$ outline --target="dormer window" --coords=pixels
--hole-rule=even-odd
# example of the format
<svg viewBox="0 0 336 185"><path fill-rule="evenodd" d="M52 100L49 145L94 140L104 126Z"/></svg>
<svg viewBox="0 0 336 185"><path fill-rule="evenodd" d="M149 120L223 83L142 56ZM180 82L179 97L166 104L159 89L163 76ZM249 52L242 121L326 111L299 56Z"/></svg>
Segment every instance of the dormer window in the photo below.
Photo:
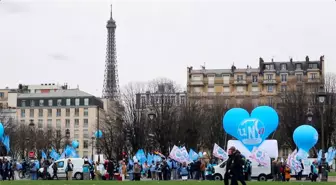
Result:
<svg viewBox="0 0 336 185"><path fill-rule="evenodd" d="M287 68L286 69L286 64L281 64L281 70L286 70Z"/></svg>
<svg viewBox="0 0 336 185"><path fill-rule="evenodd" d="M317 69L318 68L316 63L313 63L309 64L309 69Z"/></svg>
<svg viewBox="0 0 336 185"><path fill-rule="evenodd" d="M272 64L266 64L265 67L266 70L274 70L274 65Z"/></svg>
<svg viewBox="0 0 336 185"><path fill-rule="evenodd" d="M297 70L301 70L302 69L302 65L300 64L296 64L296 68Z"/></svg>

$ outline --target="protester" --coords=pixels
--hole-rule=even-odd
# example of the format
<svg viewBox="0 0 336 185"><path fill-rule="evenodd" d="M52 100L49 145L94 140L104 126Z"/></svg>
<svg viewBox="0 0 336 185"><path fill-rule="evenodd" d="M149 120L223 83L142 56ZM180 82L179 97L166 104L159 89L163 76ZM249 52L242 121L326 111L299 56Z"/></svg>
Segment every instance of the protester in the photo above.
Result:
<svg viewBox="0 0 336 185"><path fill-rule="evenodd" d="M156 180L156 166L154 161L152 161L152 164L150 166L150 170L151 178L152 180Z"/></svg>
<svg viewBox="0 0 336 185"><path fill-rule="evenodd" d="M236 184L238 180L239 181L240 181L242 185L246 185L246 183L243 176L243 167L244 163L245 163L243 158L242 155L239 150L237 150L233 147L232 146L233 154L233 161L230 168L231 168L231 172L232 176L231 178Z"/></svg>
<svg viewBox="0 0 336 185"><path fill-rule="evenodd" d="M134 179L136 181L140 181L141 175L141 166L137 161L135 162L134 163L134 169L133 167Z"/></svg>
<svg viewBox="0 0 336 185"><path fill-rule="evenodd" d="M318 169L317 171L318 166L317 168L317 163L315 160L311 165L311 175L312 173L311 178L311 182L316 182L317 181L318 173Z"/></svg>
<svg viewBox="0 0 336 185"><path fill-rule="evenodd" d="M226 167L226 171L224 175L224 185L229 185L229 181L230 177L234 175L231 170L233 163L234 159L234 155L235 147L231 147L230 149L229 147L228 153L228 157L229 157L227 161ZM237 179L235 178L231 178L231 185L236 185L237 183Z"/></svg>
<svg viewBox="0 0 336 185"><path fill-rule="evenodd" d="M52 175L51 179L55 179L55 177L58 181L58 174L57 176L58 171L58 167L56 163L53 163L52 167L53 171L53 177Z"/></svg>
<svg viewBox="0 0 336 185"><path fill-rule="evenodd" d="M83 180L89 180L90 178L90 167L89 163L87 159L85 159L84 162L82 171L83 173Z"/></svg>
<svg viewBox="0 0 336 185"><path fill-rule="evenodd" d="M183 180L187 180L188 178L188 174L189 174L186 163L184 162L182 165L182 166L179 171L180 171L180 175L182 179Z"/></svg>
<svg viewBox="0 0 336 185"><path fill-rule="evenodd" d="M213 165L209 162L207 165L205 173L206 179L207 180L213 180L213 176L214 170Z"/></svg>
<svg viewBox="0 0 336 185"><path fill-rule="evenodd" d="M297 180L300 180L298 181L302 180L302 175L304 168L304 166L302 160L301 159L299 160L301 167L300 173L299 171L297 175Z"/></svg>
<svg viewBox="0 0 336 185"><path fill-rule="evenodd" d="M73 174L73 167L74 167L72 163L71 159L68 159L66 170L67 176L67 180L72 180Z"/></svg>
<svg viewBox="0 0 336 185"><path fill-rule="evenodd" d="M122 161L121 168L121 175L122 181L124 181L126 177L127 173L127 168L125 162L126 161Z"/></svg>
<svg viewBox="0 0 336 185"><path fill-rule="evenodd" d="M285 174L285 181L289 181L291 177L291 170L289 166L290 165L286 165L285 170L284 168Z"/></svg>

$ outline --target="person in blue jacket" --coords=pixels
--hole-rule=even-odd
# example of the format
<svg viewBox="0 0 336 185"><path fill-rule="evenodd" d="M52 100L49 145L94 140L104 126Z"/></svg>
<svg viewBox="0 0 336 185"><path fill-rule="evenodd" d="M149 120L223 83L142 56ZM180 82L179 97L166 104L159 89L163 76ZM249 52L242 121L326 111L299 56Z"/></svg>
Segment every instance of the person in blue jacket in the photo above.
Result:
<svg viewBox="0 0 336 185"><path fill-rule="evenodd" d="M188 168L185 162L181 165L183 166L180 168L180 173L182 180L187 180L188 178L189 173Z"/></svg>

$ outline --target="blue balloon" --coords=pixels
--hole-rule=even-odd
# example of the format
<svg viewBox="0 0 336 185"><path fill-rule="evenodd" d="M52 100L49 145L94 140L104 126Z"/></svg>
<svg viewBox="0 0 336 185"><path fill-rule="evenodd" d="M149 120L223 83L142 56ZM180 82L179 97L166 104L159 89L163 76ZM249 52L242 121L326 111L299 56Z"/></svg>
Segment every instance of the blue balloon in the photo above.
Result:
<svg viewBox="0 0 336 185"><path fill-rule="evenodd" d="M101 130L99 130L95 132L95 137L98 138L102 138L103 134Z"/></svg>
<svg viewBox="0 0 336 185"><path fill-rule="evenodd" d="M78 148L79 144L80 143L76 140L72 141L72 147L74 148Z"/></svg>
<svg viewBox="0 0 336 185"><path fill-rule="evenodd" d="M252 151L254 147L258 147L271 133L275 131L278 125L279 119L277 112L272 108L268 106L261 106L256 108L252 111L251 116L245 109L239 108L233 108L226 112L223 119L223 126L225 131L232 136L239 140L251 151Z"/></svg>
<svg viewBox="0 0 336 185"><path fill-rule="evenodd" d="M0 121L0 138L2 138L4 134L4 128L2 123Z"/></svg>
<svg viewBox="0 0 336 185"><path fill-rule="evenodd" d="M294 142L300 150L302 150L305 152L309 152L310 149L317 143L318 139L318 133L315 128L309 125L301 125L294 130L293 134L293 138Z"/></svg>

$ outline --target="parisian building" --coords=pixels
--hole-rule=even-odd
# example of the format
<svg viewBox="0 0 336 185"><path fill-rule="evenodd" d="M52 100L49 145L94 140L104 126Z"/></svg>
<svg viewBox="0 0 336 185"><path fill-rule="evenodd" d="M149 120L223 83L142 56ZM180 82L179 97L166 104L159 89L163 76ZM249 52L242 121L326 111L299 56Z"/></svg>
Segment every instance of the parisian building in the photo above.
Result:
<svg viewBox="0 0 336 185"><path fill-rule="evenodd" d="M44 88L45 84L40 87L35 86L31 86L35 88L25 88L25 86L19 86L19 91L25 90L26 93L17 93L17 119L20 124L28 124L32 122L34 123L36 129L47 131L55 131L56 136L64 138L64 142L70 143L74 140L78 140L80 144L77 150L80 156L87 156L89 157L96 152L94 147L90 146L93 144L93 135L97 128L99 116L103 114L103 107L104 109L103 101L90 94L89 94L78 89L67 89L67 87L62 87L58 88L50 87ZM70 136L66 137L66 132L70 133Z"/></svg>
<svg viewBox="0 0 336 185"><path fill-rule="evenodd" d="M263 58L259 58L259 66L254 68L250 66L240 69L233 65L228 69L207 69L203 65L201 69L195 69L192 67L188 67L187 76L187 86L188 98L191 100L197 100L209 104L213 104L217 102L216 98L221 98L228 107L239 106L239 105L246 102L250 103L254 106L263 105L269 105L273 106L277 101L278 95L292 87L299 88L304 87L314 91L318 90L319 85L323 83L324 69L324 56L321 56L319 60L310 60L308 56L303 60L295 61L291 59L288 61L271 61L265 62Z"/></svg>

